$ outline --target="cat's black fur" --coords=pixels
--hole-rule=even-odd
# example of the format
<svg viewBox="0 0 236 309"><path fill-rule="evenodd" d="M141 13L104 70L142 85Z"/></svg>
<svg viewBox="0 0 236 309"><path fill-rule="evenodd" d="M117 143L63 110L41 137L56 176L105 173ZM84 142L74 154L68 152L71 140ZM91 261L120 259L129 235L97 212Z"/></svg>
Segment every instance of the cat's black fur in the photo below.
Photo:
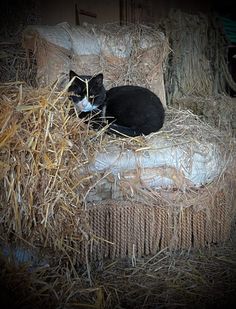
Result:
<svg viewBox="0 0 236 309"><path fill-rule="evenodd" d="M99 124L105 123L104 118L110 123L109 130L130 136L146 135L159 130L163 125L165 114L163 106L159 98L152 92L146 88L130 85L114 87L107 91L105 89L103 85L103 75L99 74L93 77L89 76L79 76L74 72L70 70L70 79L74 78L74 80L69 88L70 98L75 104L80 113L80 117L82 118L92 114L96 114L95 119ZM88 79L87 86L83 80Z"/></svg>

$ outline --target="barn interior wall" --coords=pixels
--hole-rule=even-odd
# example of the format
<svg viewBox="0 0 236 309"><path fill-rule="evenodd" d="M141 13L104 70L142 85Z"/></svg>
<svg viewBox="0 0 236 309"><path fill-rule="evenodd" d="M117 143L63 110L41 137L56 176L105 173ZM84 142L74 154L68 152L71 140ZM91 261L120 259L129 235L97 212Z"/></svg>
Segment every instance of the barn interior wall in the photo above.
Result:
<svg viewBox="0 0 236 309"><path fill-rule="evenodd" d="M166 16L171 8L178 8L187 12L206 11L210 9L210 5L208 1L200 0L194 3L190 2L187 0L161 0L157 1L153 0L105 0L101 1L91 0L50 0L52 1L42 0L41 5L41 16L42 24L46 24L51 25L62 22L68 22L72 25L81 25L85 22L99 24L101 23L116 22L124 23L129 22L155 22L159 19Z"/></svg>
<svg viewBox="0 0 236 309"><path fill-rule="evenodd" d="M72 1L64 0L53 0L49 1L43 0L41 4L41 16L42 24L46 24L51 25L62 22L67 22L73 25L83 24L84 22L97 24L101 23L105 23L119 21L119 0L105 0L101 1L91 0L70 0Z"/></svg>

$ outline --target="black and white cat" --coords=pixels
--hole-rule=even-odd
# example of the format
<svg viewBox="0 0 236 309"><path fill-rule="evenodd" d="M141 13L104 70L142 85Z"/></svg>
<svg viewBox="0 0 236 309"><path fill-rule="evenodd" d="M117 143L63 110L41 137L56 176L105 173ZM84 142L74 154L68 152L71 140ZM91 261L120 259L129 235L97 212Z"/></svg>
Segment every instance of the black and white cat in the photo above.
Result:
<svg viewBox="0 0 236 309"><path fill-rule="evenodd" d="M107 91L105 89L103 83L103 74L99 74L95 76L83 76L77 75L74 71L70 71L70 80L74 78L68 90L70 94L70 98L74 103L79 113L79 117L83 118L87 116L95 115L93 120L97 121L101 125L106 122L110 123L109 130L118 133L130 136L147 135L162 128L165 116L165 112L162 104L159 98L152 92L148 89L138 86L127 85L114 87Z"/></svg>

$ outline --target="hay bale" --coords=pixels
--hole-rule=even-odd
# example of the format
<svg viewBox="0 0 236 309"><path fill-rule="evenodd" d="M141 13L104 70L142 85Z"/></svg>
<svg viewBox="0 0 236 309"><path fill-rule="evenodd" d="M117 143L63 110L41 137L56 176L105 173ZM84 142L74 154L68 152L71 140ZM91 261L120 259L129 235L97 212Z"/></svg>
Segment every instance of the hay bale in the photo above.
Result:
<svg viewBox="0 0 236 309"><path fill-rule="evenodd" d="M204 14L189 14L180 10L170 10L168 18L163 20L163 25L166 35L171 43L172 52L169 58L168 64L169 64L165 79L167 82L167 100L169 104L175 104L175 101L185 97L189 97L193 96L201 98L208 97L215 97L227 93L229 87L235 91L236 85L229 71L228 64L228 59L226 47L228 44L221 22L216 16L208 16Z"/></svg>
<svg viewBox="0 0 236 309"><path fill-rule="evenodd" d="M169 50L168 42L164 35L157 26L133 25L121 26L115 23L102 25L87 25L76 27L71 27L68 23L63 23L55 26L30 26L26 28L23 34L23 45L26 49L33 50L36 55L38 69L37 76L39 84L44 86L53 83L59 78L61 84L68 82L68 71L72 69L82 75L93 75L100 72L104 73L105 78L104 82L105 86L109 88L113 86L127 84L134 84L144 86L150 89L159 96L165 107L166 101L164 85L163 70Z"/></svg>
<svg viewBox="0 0 236 309"><path fill-rule="evenodd" d="M198 118L189 112L169 111L162 131L146 137L120 138L104 134L104 130L96 132L88 128L84 121L69 114L71 104L65 92L58 92L54 89L41 88L34 89L20 83L11 83L1 86L1 134L0 139L1 155L0 160L1 174L1 223L7 235L13 234L36 246L48 247L58 252L70 253L70 259L84 262L91 258L131 256L135 257L154 253L162 248L180 248L204 246L228 239L235 210L233 203L235 191L233 186L235 157L235 140L201 122ZM208 142L217 146L217 153L220 157L220 162L209 183L205 182L197 186L186 180L182 172L174 174L170 166L163 165L162 170L154 168L153 173L171 173L169 177L177 180L167 186L153 187L140 181L140 173L142 166L132 171L134 176L131 180L120 173L119 178L112 175L109 170L84 172L94 161L97 155L115 144L121 149L137 153L144 152L151 146L147 143L153 137L168 140L172 145L165 146L174 148L178 145L190 144L194 141L199 144ZM108 189L101 185L104 180L113 185ZM191 163L191 152L186 156L187 164ZM108 190L112 195L112 200L107 196ZM99 189L104 195L99 196ZM98 201L92 198L98 196Z"/></svg>

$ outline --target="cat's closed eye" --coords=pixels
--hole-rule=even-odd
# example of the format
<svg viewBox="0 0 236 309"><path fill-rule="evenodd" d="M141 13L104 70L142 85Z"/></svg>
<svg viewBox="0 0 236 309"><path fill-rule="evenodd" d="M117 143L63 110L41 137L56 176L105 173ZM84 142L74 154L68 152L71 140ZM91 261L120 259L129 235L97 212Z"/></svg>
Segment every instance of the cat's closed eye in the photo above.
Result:
<svg viewBox="0 0 236 309"><path fill-rule="evenodd" d="M89 100L91 100L92 104L94 102L95 98L96 98L100 95L91 95L89 96Z"/></svg>
<svg viewBox="0 0 236 309"><path fill-rule="evenodd" d="M72 92L70 96L69 97L75 104L81 100L81 95L76 94Z"/></svg>

